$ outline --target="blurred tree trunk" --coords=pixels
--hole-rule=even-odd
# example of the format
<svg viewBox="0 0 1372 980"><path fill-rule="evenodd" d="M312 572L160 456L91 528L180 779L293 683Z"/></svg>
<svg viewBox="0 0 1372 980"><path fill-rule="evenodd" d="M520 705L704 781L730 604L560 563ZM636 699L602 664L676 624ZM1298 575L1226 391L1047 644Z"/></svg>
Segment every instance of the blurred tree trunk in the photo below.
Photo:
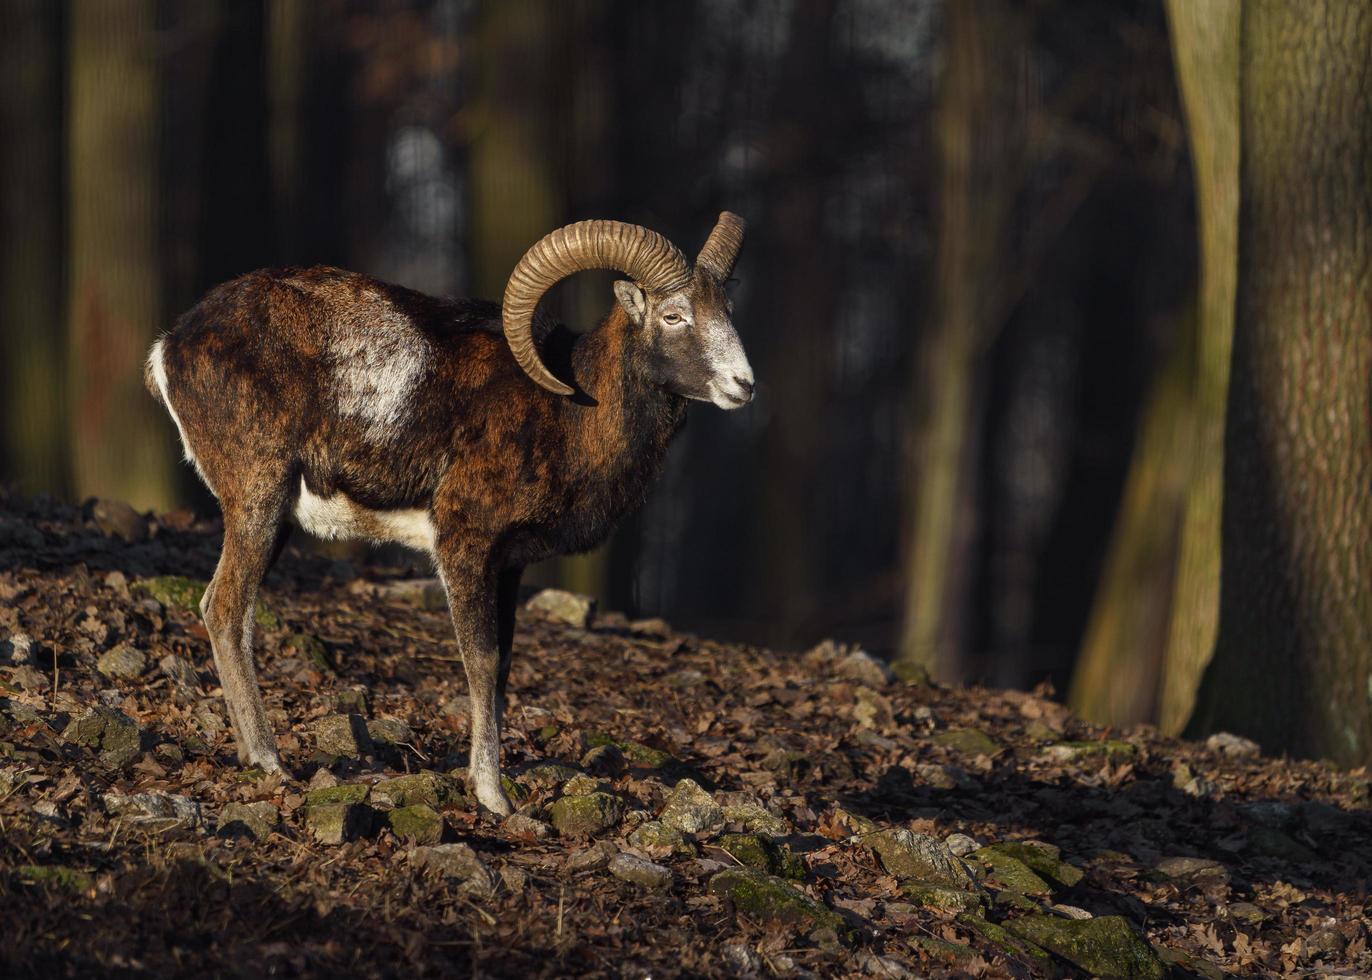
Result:
<svg viewBox="0 0 1372 980"><path fill-rule="evenodd" d="M142 508L171 505L174 451L170 425L142 385L143 360L154 337L164 328L159 303L160 283L157 238L155 131L158 107L152 0L107 0L70 6L68 163L70 275L68 309L68 420L76 494L120 497Z"/></svg>
<svg viewBox="0 0 1372 980"><path fill-rule="evenodd" d="M60 51L60 8L46 0L12 0L0 7L0 146L0 350L4 363L0 384L3 394L3 465L25 492L66 492L68 475L63 400L62 259L61 98Z"/></svg>
<svg viewBox="0 0 1372 980"><path fill-rule="evenodd" d="M1372 712L1368 708L1372 662L1372 493L1372 184L1372 106L1367 98L1372 81L1372 6L1332 0L1308 0L1299 4L1258 0L1243 5L1241 36L1241 164L1237 309L1225 449L1220 614L1216 650L1202 682L1189 731L1231 730L1257 739L1267 751L1326 757L1348 766L1372 761Z"/></svg>
<svg viewBox="0 0 1372 980"><path fill-rule="evenodd" d="M1074 711L1094 722L1121 725L1154 720L1157 706L1177 564L1179 536L1189 474L1193 415L1191 393L1194 356L1194 317L1190 317L1156 378L1145 406L1141 426L1121 498L1120 509L1074 672L1068 700Z"/></svg>
<svg viewBox="0 0 1372 980"><path fill-rule="evenodd" d="M1191 399L1194 416L1191 478L1186 500L1157 722L1166 733L1178 734L1191 714L1197 685L1214 646L1219 613L1221 505L1225 406L1229 377L1237 268L1239 141L1239 0L1169 0L1167 6L1178 80L1187 121L1200 240L1200 280L1194 387Z"/></svg>
<svg viewBox="0 0 1372 980"><path fill-rule="evenodd" d="M945 71L935 129L941 168L938 203L940 220L933 323L920 356L920 372L915 385L917 407L904 627L898 660L927 666L939 678L958 678L963 672L961 644L971 577L968 565L978 489L975 485L979 394L986 368L984 350L995 327L988 314L996 307L992 294L1002 277L1002 242L1019 172L1016 148L1022 126L1015 108L1023 56L1023 24L1010 8L995 0L946 5Z"/></svg>
<svg viewBox="0 0 1372 980"><path fill-rule="evenodd" d="M304 203L302 197L305 180L305 143L310 124L307 114L310 71L315 38L315 5L288 1L267 6L266 45L267 151L277 252L289 263L304 261Z"/></svg>

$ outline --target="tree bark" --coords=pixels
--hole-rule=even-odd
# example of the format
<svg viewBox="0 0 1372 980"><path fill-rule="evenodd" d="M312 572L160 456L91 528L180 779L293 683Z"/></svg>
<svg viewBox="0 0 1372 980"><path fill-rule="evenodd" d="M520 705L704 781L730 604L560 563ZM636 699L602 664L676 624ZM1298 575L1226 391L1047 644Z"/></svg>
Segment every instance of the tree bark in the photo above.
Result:
<svg viewBox="0 0 1372 980"><path fill-rule="evenodd" d="M1199 302L1191 408L1193 416L1192 445L1187 449L1191 470L1184 511L1157 721L1164 732L1175 734L1185 726L1194 706L1196 688L1213 650L1219 616L1221 511L1225 405L1229 379L1237 267L1239 140L1239 0L1168 0L1167 8L1177 75L1188 129L1200 243Z"/></svg>
<svg viewBox="0 0 1372 980"><path fill-rule="evenodd" d="M1368 97L1372 79L1372 6L1335 0L1254 0L1242 6L1241 141L1238 296L1225 451L1220 616L1216 650L1199 692L1192 733L1226 728L1257 739L1268 751L1327 757L1345 765L1372 762L1372 643L1372 492L1372 183L1372 116Z"/></svg>
<svg viewBox="0 0 1372 980"><path fill-rule="evenodd" d="M160 313L155 124L158 107L152 0L108 0L73 4L69 11L69 152L68 157L70 274L68 312L68 412L73 475L77 494L119 497L139 507L165 507L173 502L173 428L143 387L143 360L154 337L165 327Z"/></svg>
<svg viewBox="0 0 1372 980"><path fill-rule="evenodd" d="M62 251L61 131L55 121L61 117L60 10L48 0L13 0L0 8L0 143L0 325L0 350L5 364L0 376L3 410L3 468L17 478L19 488L29 492L65 493L68 489L63 410Z"/></svg>

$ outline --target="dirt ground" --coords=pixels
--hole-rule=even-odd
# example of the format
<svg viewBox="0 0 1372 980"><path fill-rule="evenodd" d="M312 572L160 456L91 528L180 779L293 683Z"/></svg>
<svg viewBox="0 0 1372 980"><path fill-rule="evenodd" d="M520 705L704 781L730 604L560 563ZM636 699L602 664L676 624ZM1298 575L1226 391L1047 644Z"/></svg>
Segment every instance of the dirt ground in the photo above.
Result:
<svg viewBox="0 0 1372 980"><path fill-rule="evenodd" d="M573 602L521 609L503 751L520 815L502 824L461 793L468 718L459 653L433 591L395 567L354 565L290 547L266 583L257 647L262 685L290 779L238 768L191 585L160 576L209 579L219 547L215 524L182 512L148 520L111 503L84 507L0 498L0 963L4 976L162 975L785 976L1369 976L1372 855L1369 772L1262 755L1240 738L1187 743L1145 729L1106 731L1073 718L1050 694L944 687L893 676L881 663L836 643L794 653L723 644L604 612L587 624Z"/></svg>

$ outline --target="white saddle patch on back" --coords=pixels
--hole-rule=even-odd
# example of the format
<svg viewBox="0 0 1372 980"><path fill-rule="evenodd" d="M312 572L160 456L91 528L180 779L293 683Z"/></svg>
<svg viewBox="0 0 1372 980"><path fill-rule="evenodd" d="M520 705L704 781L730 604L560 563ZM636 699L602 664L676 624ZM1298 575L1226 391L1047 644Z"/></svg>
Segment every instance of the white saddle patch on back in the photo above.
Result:
<svg viewBox="0 0 1372 980"><path fill-rule="evenodd" d="M366 321L346 322L332 334L328 343L329 358L335 378L339 413L363 421L368 438L382 442L404 418L415 390L428 368L430 355L427 341L406 316L391 310L377 317L369 304Z"/></svg>
<svg viewBox="0 0 1372 980"><path fill-rule="evenodd" d="M325 539L342 539L361 538L378 542L395 542L426 552L433 552L435 540L434 527L427 511L420 509L408 509L381 511L365 508L341 493L320 497L309 490L302 476L299 496L294 509L294 516L302 528L312 534Z"/></svg>

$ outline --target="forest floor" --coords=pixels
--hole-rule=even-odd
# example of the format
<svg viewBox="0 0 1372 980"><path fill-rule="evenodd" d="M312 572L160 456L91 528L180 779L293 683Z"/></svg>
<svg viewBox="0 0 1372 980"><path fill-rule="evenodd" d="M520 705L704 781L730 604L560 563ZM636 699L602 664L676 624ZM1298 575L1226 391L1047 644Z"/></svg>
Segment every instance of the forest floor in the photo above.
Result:
<svg viewBox="0 0 1372 980"><path fill-rule="evenodd" d="M193 587L165 576L210 577L219 545L214 525L181 513L147 520L113 503L80 509L0 498L0 974L25 974L641 976L1370 976L1372 843L1368 772L1264 756L1240 738L1185 743L1146 729L1106 731L1076 719L1046 693L953 688L897 678L867 655L828 642L802 655L720 643L606 612L589 621L574 602L543 602L521 609L503 751L520 814L503 823L465 799L461 782L468 712L457 649L433 589L382 566L355 566L290 547L267 581L257 647L262 684L290 780L237 767Z"/></svg>

